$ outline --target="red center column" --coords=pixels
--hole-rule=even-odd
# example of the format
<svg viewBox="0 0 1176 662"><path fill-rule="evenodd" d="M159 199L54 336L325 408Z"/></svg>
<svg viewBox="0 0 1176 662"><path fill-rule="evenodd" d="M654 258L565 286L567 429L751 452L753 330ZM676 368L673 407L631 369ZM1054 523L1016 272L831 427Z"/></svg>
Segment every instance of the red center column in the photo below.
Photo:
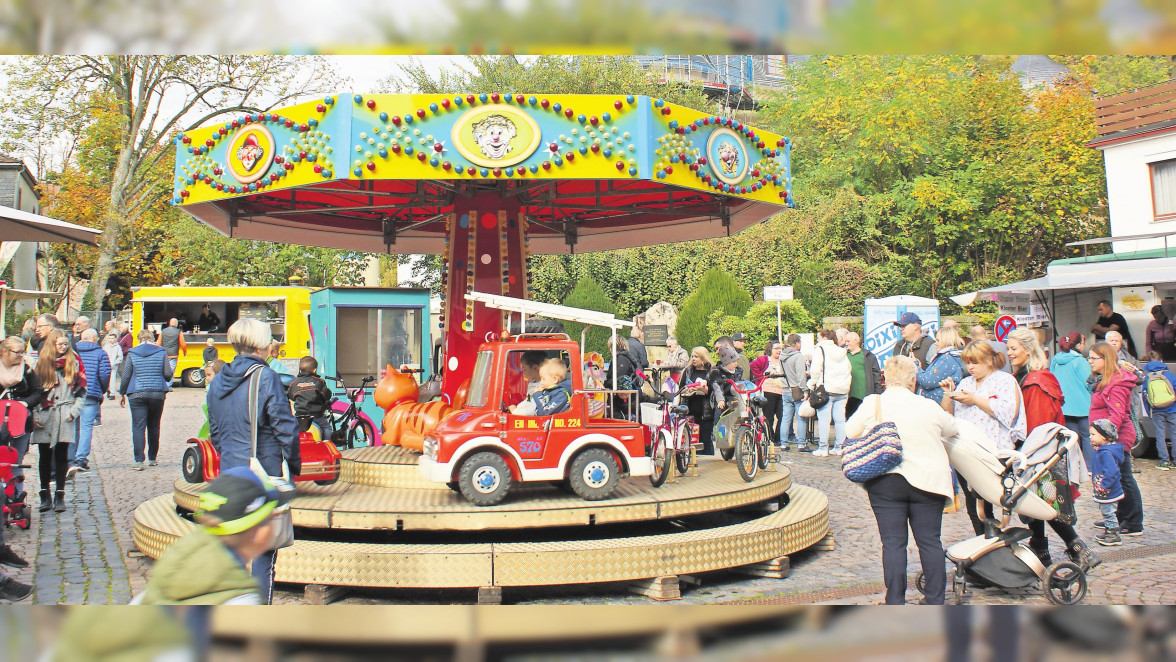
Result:
<svg viewBox="0 0 1176 662"><path fill-rule="evenodd" d="M442 293L443 298L441 327L444 334L443 397L451 404L457 391L472 375L478 346L491 338L497 337L505 327L506 314L466 299L466 294L473 291L523 298L528 288L527 271L526 223L520 214L517 199L500 197L497 193L483 193L471 198L459 197L448 222Z"/></svg>

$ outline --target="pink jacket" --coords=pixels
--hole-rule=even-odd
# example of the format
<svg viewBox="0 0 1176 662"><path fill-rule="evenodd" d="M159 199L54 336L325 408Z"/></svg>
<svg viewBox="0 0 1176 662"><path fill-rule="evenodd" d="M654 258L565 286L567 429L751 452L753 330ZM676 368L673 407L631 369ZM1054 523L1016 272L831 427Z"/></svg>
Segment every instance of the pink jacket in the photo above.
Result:
<svg viewBox="0 0 1176 662"><path fill-rule="evenodd" d="M1090 421L1106 419L1115 424L1118 432L1118 439L1127 451L1131 450L1136 440L1136 431L1130 417L1130 405L1131 392L1138 380L1137 375L1121 369L1105 388L1096 388L1091 400Z"/></svg>

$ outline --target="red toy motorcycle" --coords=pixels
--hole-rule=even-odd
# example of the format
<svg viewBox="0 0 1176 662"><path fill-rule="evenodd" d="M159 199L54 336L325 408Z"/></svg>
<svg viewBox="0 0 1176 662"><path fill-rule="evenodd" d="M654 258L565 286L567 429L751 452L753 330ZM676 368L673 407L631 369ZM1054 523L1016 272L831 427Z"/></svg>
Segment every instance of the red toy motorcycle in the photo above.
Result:
<svg viewBox="0 0 1176 662"><path fill-rule="evenodd" d="M316 440L312 433L304 432L299 434L299 446L301 462L301 471L299 476L292 477L294 482L312 481L319 485L330 485L337 481L339 476L341 453L330 440ZM192 483L209 482L218 476L220 471L220 456L209 439L190 438L187 443L191 445L185 450L182 460L182 471L185 479Z"/></svg>

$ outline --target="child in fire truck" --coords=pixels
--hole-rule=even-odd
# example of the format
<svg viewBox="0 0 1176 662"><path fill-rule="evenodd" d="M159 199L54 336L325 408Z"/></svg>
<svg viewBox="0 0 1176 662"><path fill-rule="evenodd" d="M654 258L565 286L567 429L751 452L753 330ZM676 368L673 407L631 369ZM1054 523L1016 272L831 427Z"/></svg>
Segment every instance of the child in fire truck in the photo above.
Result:
<svg viewBox="0 0 1176 662"><path fill-rule="evenodd" d="M513 414L521 416L550 416L564 412L570 408L571 380L563 360L559 358L550 358L539 366L540 389L531 394L527 400L510 408Z"/></svg>

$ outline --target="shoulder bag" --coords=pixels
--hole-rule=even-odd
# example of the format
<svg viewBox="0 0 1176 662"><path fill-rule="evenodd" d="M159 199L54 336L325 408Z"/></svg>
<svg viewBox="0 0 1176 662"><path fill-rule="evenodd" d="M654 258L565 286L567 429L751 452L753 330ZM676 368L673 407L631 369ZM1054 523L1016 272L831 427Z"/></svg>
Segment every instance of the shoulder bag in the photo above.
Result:
<svg viewBox="0 0 1176 662"><path fill-rule="evenodd" d="M258 416L259 388L262 366L255 366L249 370L248 400L251 440L251 448L250 469L260 475L268 475L256 457L258 430ZM289 503L276 507L273 516L275 531L272 549L276 550L291 546L294 542L294 533ZM276 485L279 490L284 491L293 489L289 480L288 468L283 460L282 478L269 477L270 481Z"/></svg>
<svg viewBox="0 0 1176 662"><path fill-rule="evenodd" d="M902 443L895 423L881 420L881 396L875 395L875 425L862 437L845 440L842 458L842 469L845 476L853 482L862 483L881 476L896 468L902 461Z"/></svg>
<svg viewBox="0 0 1176 662"><path fill-rule="evenodd" d="M829 396L824 386L826 355L821 347L822 362L821 375L821 383L810 392L808 400L813 409L819 409L825 406L829 401Z"/></svg>

